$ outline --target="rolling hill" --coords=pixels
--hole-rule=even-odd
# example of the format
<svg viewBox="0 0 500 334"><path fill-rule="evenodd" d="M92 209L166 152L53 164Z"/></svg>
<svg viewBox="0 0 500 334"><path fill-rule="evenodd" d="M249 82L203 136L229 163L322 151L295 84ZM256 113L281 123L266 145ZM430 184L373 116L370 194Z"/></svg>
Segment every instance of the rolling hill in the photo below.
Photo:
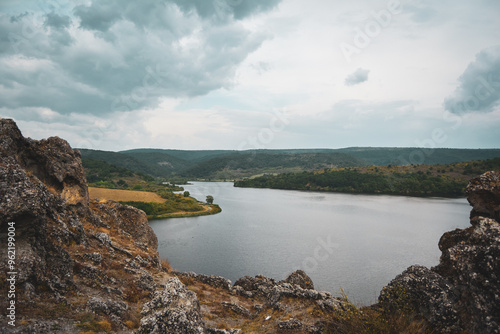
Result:
<svg viewBox="0 0 500 334"><path fill-rule="evenodd" d="M439 164L447 164L475 160L483 160L500 157L500 149L461 149L389 148L353 147L340 149L296 149L239 151L229 150L184 150L140 149L116 152L82 149L81 153L83 158L106 162L112 165L155 177L177 179L201 179L210 180L237 179L265 174L277 174L293 172L309 171L328 168L371 166L422 164L430 165Z"/></svg>

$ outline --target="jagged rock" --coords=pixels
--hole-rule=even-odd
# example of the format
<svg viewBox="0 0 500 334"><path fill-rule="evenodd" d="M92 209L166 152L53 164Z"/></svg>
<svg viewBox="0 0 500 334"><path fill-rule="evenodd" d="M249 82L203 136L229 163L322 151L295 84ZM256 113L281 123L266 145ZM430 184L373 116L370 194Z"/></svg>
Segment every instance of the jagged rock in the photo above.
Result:
<svg viewBox="0 0 500 334"><path fill-rule="evenodd" d="M79 152L72 149L66 141L55 137L40 141L24 138L12 120L0 119L0 231L2 240L6 240L5 235L8 222L14 222L16 230L16 270L19 274L16 281L18 287L16 305L33 307L40 303L52 309L54 303L64 303L66 298L61 295L71 289L71 295L81 296L82 291L94 295L109 292L107 300L92 299L87 306L95 312L106 314L112 319L118 319L128 307L122 300L122 292L116 287L109 287L118 280L106 274L111 266L120 281L131 279L125 271L117 272L123 257L115 254L115 250L132 258L132 253L123 248L142 252L134 243L139 242L149 253L135 258L143 265L158 267L157 240L142 211L115 203L100 203L93 201L89 203L87 186ZM54 324L34 318L29 323L16 325L16 332L42 333L48 324ZM112 229L122 235L128 235L131 241L117 240L115 246L107 233L100 232L94 235L94 227ZM0 272L7 272L7 261L0 261ZM64 328L64 332L77 332L77 328ZM154 284L146 278L148 288L154 288ZM0 299L2 308L7 299ZM52 327L49 332L58 332ZM94 266L101 266L102 270Z"/></svg>
<svg viewBox="0 0 500 334"><path fill-rule="evenodd" d="M119 302L108 299L109 300L104 300L100 298L96 297L92 297L87 303L88 310L94 313L102 313L108 315L122 316L128 309L128 305L123 302Z"/></svg>
<svg viewBox="0 0 500 334"><path fill-rule="evenodd" d="M141 325L137 332L138 334L161 333L170 333L189 334L206 333L205 325L200 314L200 308L198 300L194 292L187 289L185 285L184 286L176 276L167 282L165 290L161 291L155 291L152 300L144 304L142 313L144 317L141 320Z"/></svg>
<svg viewBox="0 0 500 334"><path fill-rule="evenodd" d="M292 318L288 320L279 322L277 328L278 326L278 333L293 333L297 332L303 328L303 324L301 321Z"/></svg>
<svg viewBox="0 0 500 334"><path fill-rule="evenodd" d="M283 282L293 284L299 285L301 288L314 290L314 286L313 282L309 276L302 270L297 270L288 276Z"/></svg>
<svg viewBox="0 0 500 334"><path fill-rule="evenodd" d="M469 203L473 206L471 213L471 218L479 216L496 219L495 220L500 222L500 173L491 171L483 174L478 177L471 180L468 185L466 191Z"/></svg>
<svg viewBox="0 0 500 334"><path fill-rule="evenodd" d="M389 285L383 289L379 297L380 304L389 312L401 312L406 316L416 313L422 316L430 322L435 327L445 329L449 333L459 332L461 327L457 310L454 306L457 301L457 297L455 293L454 286L442 276L423 266L411 266L404 272L391 281Z"/></svg>
<svg viewBox="0 0 500 334"><path fill-rule="evenodd" d="M473 206L471 213L471 226L465 229L459 229L443 234L438 245L442 253L439 264L431 269L418 266L411 267L392 281L381 293L379 303L390 310L403 301L428 321L435 330L441 333L451 333L466 332L474 334L491 333L500 333L500 225L497 219L500 205L499 187L500 174L496 172L488 172L469 181L467 189L469 203Z"/></svg>
<svg viewBox="0 0 500 334"><path fill-rule="evenodd" d="M207 328L207 334L240 334L242 333L240 329L221 329Z"/></svg>
<svg viewBox="0 0 500 334"><path fill-rule="evenodd" d="M251 316L251 312L247 309L244 307L234 303L224 302L222 302L221 305L226 308L237 314L238 314L242 315L246 317L250 317Z"/></svg>
<svg viewBox="0 0 500 334"><path fill-rule="evenodd" d="M99 265L102 261L102 256L100 253L96 253L97 252L93 253L88 253L83 255L83 257L84 259L92 261L95 265Z"/></svg>
<svg viewBox="0 0 500 334"><path fill-rule="evenodd" d="M226 290L231 290L231 282L230 280L220 276L211 275L197 274L193 272L181 273L183 272L174 271L171 273L179 277L190 278L216 288L220 288Z"/></svg>
<svg viewBox="0 0 500 334"><path fill-rule="evenodd" d="M103 232L100 232L95 235L95 238L101 242L105 247L110 247L111 245L111 240L108 234Z"/></svg>
<svg viewBox="0 0 500 334"><path fill-rule="evenodd" d="M122 205L113 201L105 201L93 206L99 209L100 215L105 221L113 220L117 227L119 227L121 230L130 234L130 238L136 242L144 244L150 249L152 253L157 253L157 249L158 243L156 235L149 225L146 214L142 211L130 206Z"/></svg>
<svg viewBox="0 0 500 334"><path fill-rule="evenodd" d="M255 294L268 295L272 288L278 283L274 279L266 277L262 275L258 275L254 277L245 276L237 280L234 284L234 287L239 286L246 291L252 292Z"/></svg>
<svg viewBox="0 0 500 334"><path fill-rule="evenodd" d="M139 265L143 267L147 267L149 264L148 262L139 255L137 255L134 259Z"/></svg>
<svg viewBox="0 0 500 334"><path fill-rule="evenodd" d="M153 291L157 288L157 284L155 282L153 277L148 272L144 272L142 273L141 273L140 277L135 280L136 285L140 288L144 290Z"/></svg>
<svg viewBox="0 0 500 334"><path fill-rule="evenodd" d="M338 298L334 298L329 292L322 292L312 289L302 288L301 285L308 286L313 286L312 282L305 272L299 270L290 275L286 280L277 282L273 279L260 275L255 277L245 276L236 281L231 291L234 294L249 297L256 295L265 298L268 305L274 309L279 310L284 308L280 301L283 297L312 300L316 301L321 308L331 310L341 306L344 302ZM288 283L287 280L292 282L296 283Z"/></svg>
<svg viewBox="0 0 500 334"><path fill-rule="evenodd" d="M14 121L7 119L0 119L0 155L3 157L8 157L12 158L11 162L16 163L19 167L44 184L50 192L61 198L68 204L75 204L79 203L85 205L89 204L88 191L84 170L81 163L81 156L79 152L72 150L68 143L64 140L57 137L52 137L45 140L38 141L23 137L20 131Z"/></svg>

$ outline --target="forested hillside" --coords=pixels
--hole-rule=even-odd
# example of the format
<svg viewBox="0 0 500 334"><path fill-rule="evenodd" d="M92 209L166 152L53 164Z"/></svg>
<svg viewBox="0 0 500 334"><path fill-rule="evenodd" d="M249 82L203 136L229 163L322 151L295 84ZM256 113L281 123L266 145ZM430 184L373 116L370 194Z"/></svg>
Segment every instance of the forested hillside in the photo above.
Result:
<svg viewBox="0 0 500 334"><path fill-rule="evenodd" d="M312 172L290 173L275 175L267 175L235 182L235 187L245 187L306 190L353 193L421 196L458 197L465 196L464 190L468 179L489 170L500 170L500 158L483 161L475 161L443 165L418 165L396 166L389 165L385 167L377 166L354 168L328 169Z"/></svg>
<svg viewBox="0 0 500 334"><path fill-rule="evenodd" d="M500 157L500 149L440 149L406 148L355 148L340 149L295 149L273 150L253 150L245 151L223 150L194 151L178 150L140 149L118 152L112 152L82 149L81 153L83 158L106 162L115 166L125 168L134 172L175 181L190 179L207 180L232 180L266 174L278 174L344 167L422 164L431 165L440 163L444 164L474 160L482 160Z"/></svg>

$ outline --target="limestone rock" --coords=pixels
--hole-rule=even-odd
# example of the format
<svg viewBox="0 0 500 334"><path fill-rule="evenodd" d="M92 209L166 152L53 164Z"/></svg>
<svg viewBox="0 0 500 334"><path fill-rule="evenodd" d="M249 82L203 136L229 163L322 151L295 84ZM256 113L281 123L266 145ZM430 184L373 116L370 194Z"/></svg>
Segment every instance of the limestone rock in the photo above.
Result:
<svg viewBox="0 0 500 334"><path fill-rule="evenodd" d="M119 272L124 257L133 258L132 254L123 247L139 253L134 255L141 265L156 268L159 264L157 249L157 240L142 211L115 203L89 202L85 176L79 152L72 149L66 141L55 137L40 141L24 138L13 120L0 119L0 239L5 241L8 222L14 223L16 236L16 270L19 274L16 281L18 296L17 304L33 308L39 303L50 310L56 304L63 308L76 306L67 304L67 299L82 299L89 295L90 299L80 311L88 309L92 312L104 314L115 323L130 310L124 300L122 291L116 286L117 280L124 281L140 280L147 290L154 289L156 283L146 274L141 271L134 277L123 271ZM44 332L46 327L54 325L50 332L60 325L36 315L27 323L16 326L15 332ZM111 238L108 233L98 232L100 228L109 229L121 236L126 235L135 240L128 243L125 238ZM0 261L0 272L7 272L7 261ZM68 328L61 332L77 332L79 328ZM110 266L117 278L108 275ZM145 245L140 249L136 247L134 241ZM4 306L6 299L0 299L0 306ZM66 315L60 310L62 318Z"/></svg>
<svg viewBox="0 0 500 334"><path fill-rule="evenodd" d="M379 297L380 304L389 312L400 312L407 316L412 313L416 313L422 316L426 319L435 327L443 329L443 332L453 333L460 330L461 327L458 312L454 306L457 301L457 296L453 285L443 277L429 269L422 266L415 265L410 267L391 281L389 285L383 289Z"/></svg>
<svg viewBox="0 0 500 334"><path fill-rule="evenodd" d="M160 333L199 334L206 333L205 325L200 314L200 308L198 300L194 292L188 290L184 284L182 284L178 278L174 277L167 282L165 290L161 291L156 291L151 301L144 304L142 313L144 317L141 320L141 325L137 333L141 334Z"/></svg>
<svg viewBox="0 0 500 334"><path fill-rule="evenodd" d="M0 119L0 155L3 157L10 157L12 162L18 165L45 185L50 192L60 197L68 204L75 204L79 203L87 206L89 202L88 191L84 170L81 163L81 156L79 152L73 150L65 140L57 137L52 137L45 140L38 141L23 137L20 131L14 121L6 119Z"/></svg>
<svg viewBox="0 0 500 334"><path fill-rule="evenodd" d="M240 334L242 333L240 329L221 329L207 328L207 334Z"/></svg>
<svg viewBox="0 0 500 334"><path fill-rule="evenodd" d="M491 171L492 172L487 172L471 180L466 188L466 192L468 196L468 200L473 208L471 212L471 218L478 216L486 217L495 219L496 221L500 221L500 173Z"/></svg>
<svg viewBox="0 0 500 334"><path fill-rule="evenodd" d="M283 281L287 283L299 285L301 288L306 289L310 289L314 290L314 286L313 282L309 276L302 270L297 270L288 276L288 277Z"/></svg>
<svg viewBox="0 0 500 334"><path fill-rule="evenodd" d="M183 277L193 279L199 282L206 284L215 288L221 288L229 291L231 288L231 282L230 280L220 276L212 275L197 274L193 272L181 273L183 272L174 271L171 273L179 277Z"/></svg>
<svg viewBox="0 0 500 334"><path fill-rule="evenodd" d="M292 318L288 320L279 322L278 325L278 333L293 333L297 332L303 328L303 324L301 321Z"/></svg>
<svg viewBox="0 0 500 334"><path fill-rule="evenodd" d="M102 313L108 315L113 315L120 316L128 310L128 305L123 302L119 302L111 300L105 300L97 297L93 297L87 302L87 306L90 311L96 313Z"/></svg>
<svg viewBox="0 0 500 334"><path fill-rule="evenodd" d="M131 238L135 241L146 245L151 253L157 253L157 249L158 243L157 238L150 226L145 213L142 211L130 206L122 205L113 201L107 201L105 202L101 202L97 204L93 204L94 208L99 211L101 218L107 221L113 220L117 227L130 234Z"/></svg>
<svg viewBox="0 0 500 334"><path fill-rule="evenodd" d="M246 317L250 317L251 315L250 311L246 308L240 305L233 303L226 302L222 302L221 305L226 308L237 314L238 314L242 315Z"/></svg>

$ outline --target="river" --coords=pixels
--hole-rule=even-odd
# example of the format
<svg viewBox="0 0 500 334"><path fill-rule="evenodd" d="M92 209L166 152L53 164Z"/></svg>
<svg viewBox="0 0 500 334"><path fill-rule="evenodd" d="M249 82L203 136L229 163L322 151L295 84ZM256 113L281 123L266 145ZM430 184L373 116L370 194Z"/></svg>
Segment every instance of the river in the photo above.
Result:
<svg viewBox="0 0 500 334"><path fill-rule="evenodd" d="M176 270L224 276L233 282L244 275L254 276L260 274L280 280L296 269L303 269L312 279L317 290L329 291L338 296L342 287L349 299L359 306L375 303L381 289L410 265L418 264L430 267L438 264L440 253L437 242L444 232L468 226L470 207L465 199L418 198L397 196L344 194L265 189L235 188L231 182L195 182L184 187L194 197L204 201L206 195L212 195L222 209L221 213L210 216L168 219L152 221L151 225L158 237L160 257L167 259Z"/></svg>

